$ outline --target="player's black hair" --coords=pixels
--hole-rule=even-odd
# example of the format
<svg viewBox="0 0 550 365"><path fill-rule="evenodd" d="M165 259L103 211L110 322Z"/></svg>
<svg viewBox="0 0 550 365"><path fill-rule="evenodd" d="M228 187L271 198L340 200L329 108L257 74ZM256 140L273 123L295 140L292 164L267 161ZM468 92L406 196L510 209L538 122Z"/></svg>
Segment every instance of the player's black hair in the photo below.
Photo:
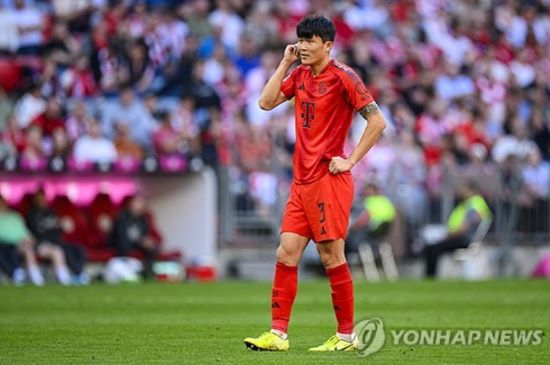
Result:
<svg viewBox="0 0 550 365"><path fill-rule="evenodd" d="M315 36L319 36L323 42L330 41L334 41L335 35L335 27L331 20L326 18L322 15L310 15L303 18L297 27L297 34L298 38L311 38Z"/></svg>

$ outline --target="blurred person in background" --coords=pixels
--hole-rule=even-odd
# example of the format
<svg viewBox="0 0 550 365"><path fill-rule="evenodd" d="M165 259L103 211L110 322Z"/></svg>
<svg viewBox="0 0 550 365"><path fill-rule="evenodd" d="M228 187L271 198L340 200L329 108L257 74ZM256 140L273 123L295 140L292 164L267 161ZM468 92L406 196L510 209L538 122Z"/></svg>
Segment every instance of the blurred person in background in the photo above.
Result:
<svg viewBox="0 0 550 365"><path fill-rule="evenodd" d="M51 35L44 46L43 54L47 57L53 60L58 64L69 68L80 51L80 44L76 37L70 32L67 23L61 20L54 22ZM76 61L77 65L79 63L77 59Z"/></svg>
<svg viewBox="0 0 550 365"><path fill-rule="evenodd" d="M415 143L413 134L409 131L402 131L398 138L398 144L395 148L395 158L388 179L388 184L383 186L386 191L405 216L407 223L410 223L412 227L417 227L420 222L423 222L427 215L428 207L428 199L425 184L427 169L425 160L421 148Z"/></svg>
<svg viewBox="0 0 550 365"><path fill-rule="evenodd" d="M86 133L86 128L85 124L88 117L88 109L85 103L81 100L76 100L74 105L69 109L68 114L66 121L66 130L71 143L75 141L79 137Z"/></svg>
<svg viewBox="0 0 550 365"><path fill-rule="evenodd" d="M143 197L138 195L129 199L125 208L119 215L115 221L109 238L110 246L114 249L116 256L128 256L132 251L136 250L140 252L145 256L143 262L144 266L143 275L145 279L149 279L153 278L153 264L158 252L158 242L152 234L149 219L148 221L146 203Z"/></svg>
<svg viewBox="0 0 550 365"><path fill-rule="evenodd" d="M483 144L475 143L470 147L468 154L468 162L458 168L456 178L458 184L466 183L468 181L474 181L480 189L480 194L491 201L498 197L497 196L499 187L499 172L497 166L488 157L488 150Z"/></svg>
<svg viewBox="0 0 550 365"><path fill-rule="evenodd" d="M194 100L190 97L182 96L177 105L170 113L170 122L172 129L188 142L194 155L200 154L200 149L201 149L199 137L199 130L196 119L195 112L195 105ZM162 123L162 117L160 117L158 121Z"/></svg>
<svg viewBox="0 0 550 365"><path fill-rule="evenodd" d="M142 93L148 91L154 78L154 70L148 59L148 48L144 41L140 42L135 42L130 45L125 58L127 65L122 77L119 81L120 83L129 85L135 88L138 92Z"/></svg>
<svg viewBox="0 0 550 365"><path fill-rule="evenodd" d="M117 152L112 140L106 138L101 135L101 128L98 121L90 116L86 122L87 133L76 140L74 147L74 156L77 162L106 163L114 163L117 158Z"/></svg>
<svg viewBox="0 0 550 365"><path fill-rule="evenodd" d="M78 284L85 284L89 283L89 279L83 272L86 261L86 253L83 247L75 243L64 241L62 237L62 231L60 219L48 205L44 191L40 190L32 196L32 204L26 218L27 225L36 240L37 249L40 250L41 245L54 246L62 250L67 264L75 277L70 282ZM61 275L63 277L67 274L63 272Z"/></svg>
<svg viewBox="0 0 550 365"><path fill-rule="evenodd" d="M13 101L7 92L0 86L0 132L6 128L7 124L8 118L13 112L14 105Z"/></svg>
<svg viewBox="0 0 550 365"><path fill-rule="evenodd" d="M437 274L437 269L439 258L443 253L450 252L460 248L465 248L469 246L474 235L479 226L483 222L490 222L492 219L492 214L490 209L484 199L479 193L478 185L471 181L459 186L457 193L458 203L452 211L447 221L447 234L443 239L435 243L427 244L424 248L424 253L426 261L425 273L428 278L434 278Z"/></svg>
<svg viewBox="0 0 550 365"><path fill-rule="evenodd" d="M65 129L65 119L61 108L60 101L55 97L49 97L46 102L46 108L43 113L42 113L37 116L31 121L31 125L36 125L41 127L44 136L49 137L52 135L54 130L60 128Z"/></svg>
<svg viewBox="0 0 550 365"><path fill-rule="evenodd" d="M144 152L141 146L131 139L131 134L130 129L127 122L118 122L115 127L116 131L116 136L114 142L116 148L118 159L129 158L137 160L142 160L144 156Z"/></svg>
<svg viewBox="0 0 550 365"><path fill-rule="evenodd" d="M45 24L45 15L37 6L27 6L27 0L14 0L15 9L12 9L12 15L16 22L19 32L19 44L18 53L22 55L39 55L44 41L43 34L42 32Z"/></svg>
<svg viewBox="0 0 550 365"><path fill-rule="evenodd" d="M132 139L143 147L147 147L151 145L151 141L150 137L156 126L153 118L151 118L151 112L147 110L142 101L136 97L134 90L130 87L124 87L121 91L119 100L109 108L105 109L103 113L102 120L103 131L107 137L112 138L114 137L116 123L122 121L127 122L130 130Z"/></svg>
<svg viewBox="0 0 550 365"><path fill-rule="evenodd" d="M531 232L543 232L548 229L548 214L550 190L550 163L542 160L541 154L538 149L535 149L528 155L526 163L521 171L522 177L526 192L529 198L527 214L522 214L522 218L529 218L529 223L528 230Z"/></svg>
<svg viewBox="0 0 550 365"><path fill-rule="evenodd" d="M10 9L6 9L2 3L0 3L0 53L15 53L19 47L19 30L16 22Z"/></svg>
<svg viewBox="0 0 550 365"><path fill-rule="evenodd" d="M514 155L520 160L524 160L532 152L538 148L535 142L529 138L528 130L525 127L517 115L510 120L512 134L507 134L502 136L496 140L492 148L492 157L497 163L501 164L506 160L509 155Z"/></svg>
<svg viewBox="0 0 550 365"><path fill-rule="evenodd" d="M241 17L234 10L231 5L231 2L223 0L217 0L215 9L209 16L209 21L212 27L218 27L222 30L221 39L226 47L227 47L234 53L237 49L241 39L241 35L244 30L245 24Z"/></svg>
<svg viewBox="0 0 550 365"><path fill-rule="evenodd" d="M176 132L172 126L170 114L166 111L159 112L160 127L155 131L152 137L156 155L165 155L184 154L189 151L189 142L180 134Z"/></svg>
<svg viewBox="0 0 550 365"><path fill-rule="evenodd" d="M70 156L72 146L69 139L67 132L64 128L58 128L53 131L52 136L52 150L50 155L51 159L59 158L66 162Z"/></svg>
<svg viewBox="0 0 550 365"><path fill-rule="evenodd" d="M84 98L88 98L96 96L98 92L98 86L89 67L90 66L89 58L83 54L77 56L74 62L72 62L68 68L59 75L59 80L65 94L71 97Z"/></svg>
<svg viewBox="0 0 550 365"><path fill-rule="evenodd" d="M24 150L26 142L25 132L19 128L16 117L13 114L7 117L6 126L3 130L0 130L0 136L2 143L6 145L6 149L8 154L12 155L16 155Z"/></svg>
<svg viewBox="0 0 550 365"><path fill-rule="evenodd" d="M21 159L29 162L30 166L34 166L38 163L45 160L46 154L44 147L43 132L42 128L38 125L31 124L26 130L25 133L25 146L21 154Z"/></svg>
<svg viewBox="0 0 550 365"><path fill-rule="evenodd" d="M372 245L376 245L380 239L386 237L396 216L396 210L394 205L390 199L381 193L378 185L369 182L364 189L361 210L355 220L350 224L348 241L346 245L346 252L356 252L360 244L367 243Z"/></svg>
<svg viewBox="0 0 550 365"><path fill-rule="evenodd" d="M50 260L54 266L57 278L64 285L70 284L71 278L65 264L63 252L57 247L50 244L45 244L40 247L36 247L36 240L29 231L22 216L17 212L9 208L0 195L0 245L11 245L16 247L17 253L23 257L28 274L32 283L39 286L44 285L45 281L38 265L38 257ZM21 272L17 270L19 268L17 259L14 259L13 250L9 248L8 253L11 258L10 269L13 279L18 283L24 282L24 276ZM2 251L6 251L4 246Z"/></svg>
<svg viewBox="0 0 550 365"><path fill-rule="evenodd" d="M29 91L24 94L16 103L15 108L15 113L18 124L20 128L26 128L32 121L36 117L43 113L46 108L46 101L42 96L41 89L42 85L36 84L31 87Z"/></svg>
<svg viewBox="0 0 550 365"><path fill-rule="evenodd" d="M27 267L31 277L32 282L37 285L43 285L44 281L43 277L37 265L35 256L33 258L33 244L20 217L17 212L10 210L0 195L0 267L16 285L20 285L24 283L26 276L25 272L21 267L20 253L24 254Z"/></svg>

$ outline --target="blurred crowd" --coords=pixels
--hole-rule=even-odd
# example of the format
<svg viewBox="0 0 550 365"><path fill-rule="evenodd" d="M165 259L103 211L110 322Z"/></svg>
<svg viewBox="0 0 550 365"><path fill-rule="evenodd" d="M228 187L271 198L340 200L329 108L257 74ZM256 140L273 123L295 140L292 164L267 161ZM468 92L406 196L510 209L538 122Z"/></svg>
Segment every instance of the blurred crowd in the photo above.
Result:
<svg viewBox="0 0 550 365"><path fill-rule="evenodd" d="M79 161L111 162L126 156L139 159L152 154L183 154L200 157L209 165L227 167L233 179L241 182L250 204L244 198L243 209L250 205L263 212L276 204L279 184L291 178L291 156L294 144L292 104L266 113L257 106L258 96L282 56L284 45L296 41L295 26L305 14L319 12L333 19L337 34L332 56L357 70L389 121L389 128L380 142L354 170L359 186L374 182L382 186L412 222L427 216L431 201L442 194L447 185L454 186L464 177L479 179L487 197L507 195L530 207L548 199L550 192L550 108L548 103L550 64L550 0L474 0L285 0L281 1L209 0L4 0L0 2L0 123L0 157L16 153L29 159L68 155ZM352 130L348 150L353 148L365 125L359 116Z"/></svg>
<svg viewBox="0 0 550 365"><path fill-rule="evenodd" d="M16 285L21 285L28 281L39 286L45 285L44 264L51 264L57 280L61 285L87 285L91 279L85 271L86 260L98 263L107 263L107 269L103 273L103 280L109 280L104 276L109 275L109 265L124 265L124 261L139 258L144 262L135 269L140 271L144 279L151 279L155 277L153 268L154 260L179 259L180 252L160 254L162 236L156 227L154 219L143 197L139 195L130 196L118 207L114 205L107 194L99 194L89 206L79 207L73 205L67 197L59 196L49 202L43 189L29 194L14 208L9 207L4 199L0 195L0 280L5 276Z"/></svg>

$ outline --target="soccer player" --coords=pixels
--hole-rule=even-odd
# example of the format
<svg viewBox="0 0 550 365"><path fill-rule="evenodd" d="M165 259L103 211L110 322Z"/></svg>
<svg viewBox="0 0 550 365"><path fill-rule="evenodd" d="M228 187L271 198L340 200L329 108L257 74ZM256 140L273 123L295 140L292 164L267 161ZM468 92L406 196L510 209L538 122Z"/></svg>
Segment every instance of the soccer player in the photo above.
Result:
<svg viewBox="0 0 550 365"><path fill-rule="evenodd" d="M338 324L337 333L320 346L311 348L310 351L355 351L357 342L353 333L354 319L354 302L352 277L343 252L354 191L354 185L350 170L371 148L383 132L386 122L377 105L361 80L351 68L330 58L330 53L335 35L335 27L329 19L319 15L312 15L304 18L297 26L298 43L286 46L283 59L264 88L259 100L259 106L265 110L270 110L290 99L295 98L295 126L297 139L293 160L294 178L282 221L280 243L276 255L276 264L271 298L272 318L272 329L257 338L248 338L244 340L247 347L256 350L284 351L289 348L287 332L292 307L297 291L297 267L306 246L311 239L315 242L330 283L333 306ZM342 153L355 110L369 121L359 143L348 158ZM299 59L302 63L287 76L288 70Z"/></svg>

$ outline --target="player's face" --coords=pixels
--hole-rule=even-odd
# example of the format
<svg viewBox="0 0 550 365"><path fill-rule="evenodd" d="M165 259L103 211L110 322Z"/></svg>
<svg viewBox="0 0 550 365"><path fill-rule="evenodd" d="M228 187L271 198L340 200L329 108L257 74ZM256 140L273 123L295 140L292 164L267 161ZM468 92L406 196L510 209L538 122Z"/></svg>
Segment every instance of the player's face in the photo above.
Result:
<svg viewBox="0 0 550 365"><path fill-rule="evenodd" d="M329 56L329 52L332 47L332 42L330 41L323 42L323 40L318 36L314 36L310 38L299 38L298 44L299 52L300 59L302 64L306 65L310 65L319 63Z"/></svg>

